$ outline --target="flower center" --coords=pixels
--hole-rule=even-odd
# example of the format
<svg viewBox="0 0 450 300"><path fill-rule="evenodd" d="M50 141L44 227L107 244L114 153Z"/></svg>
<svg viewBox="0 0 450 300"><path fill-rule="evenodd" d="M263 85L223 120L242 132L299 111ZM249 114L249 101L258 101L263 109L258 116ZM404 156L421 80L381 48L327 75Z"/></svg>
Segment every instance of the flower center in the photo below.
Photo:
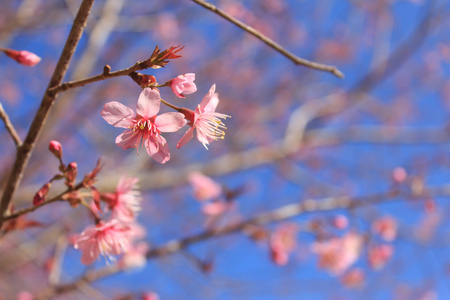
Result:
<svg viewBox="0 0 450 300"><path fill-rule="evenodd" d="M150 133L148 134L153 134L156 136L157 136L161 133L154 124L151 120L146 119L142 118L134 125L133 130L134 132L139 131L144 134L144 138L146 138L148 136L144 133L146 132Z"/></svg>

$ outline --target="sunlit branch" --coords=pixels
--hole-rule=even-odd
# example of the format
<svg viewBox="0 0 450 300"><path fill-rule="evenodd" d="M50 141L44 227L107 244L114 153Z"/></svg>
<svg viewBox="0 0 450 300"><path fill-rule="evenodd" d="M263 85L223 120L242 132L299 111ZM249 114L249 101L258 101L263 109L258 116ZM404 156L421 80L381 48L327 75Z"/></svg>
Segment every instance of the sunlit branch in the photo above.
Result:
<svg viewBox="0 0 450 300"><path fill-rule="evenodd" d="M450 196L450 185L441 185L443 186L425 187L421 191L410 192L412 191L403 192L396 190L392 190L382 193L358 197L350 197L346 196L336 197L330 197L316 200L310 199L297 203L286 205L272 211L259 214L246 220L234 223L221 227L206 230L198 234L183 238L170 241L159 247L152 248L148 251L146 256L148 260L173 254L185 249L194 244L216 238L236 233L243 232L251 226L260 225L264 225L289 219L301 215L320 212L348 209L352 209L384 203L388 203L394 200L402 199L419 200L425 197L436 196ZM97 270L89 271L81 277L70 283L49 287L40 293L37 299L50 299L55 295L64 293L75 289L80 286L117 273L124 270L117 264Z"/></svg>
<svg viewBox="0 0 450 300"><path fill-rule="evenodd" d="M13 140L16 146L16 147L20 147L22 143L22 142L18 134L10 120L7 114L4 109L2 104L0 102L0 118L4 123L5 127Z"/></svg>
<svg viewBox="0 0 450 300"><path fill-rule="evenodd" d="M0 227L3 222L4 215L10 204L14 196L16 190L21 180L24 171L36 142L38 136L49 114L51 108L57 96L57 92L51 92L50 89L60 84L67 71L71 59L85 27L91 8L95 0L84 0L81 4L78 12L73 22L73 25L68 37L65 45L42 100L41 104L33 120L27 135L21 147L18 149L16 159L3 192L0 205Z"/></svg>
<svg viewBox="0 0 450 300"><path fill-rule="evenodd" d="M251 34L262 41L275 50L291 60L298 65L302 65L306 67L322 71L330 72L331 73L339 78L344 78L344 74L334 66L326 65L300 58L288 51L268 37L248 25L233 17L224 11L219 9L211 3L206 2L202 0L191 0L194 2L213 12L234 24L243 30Z"/></svg>

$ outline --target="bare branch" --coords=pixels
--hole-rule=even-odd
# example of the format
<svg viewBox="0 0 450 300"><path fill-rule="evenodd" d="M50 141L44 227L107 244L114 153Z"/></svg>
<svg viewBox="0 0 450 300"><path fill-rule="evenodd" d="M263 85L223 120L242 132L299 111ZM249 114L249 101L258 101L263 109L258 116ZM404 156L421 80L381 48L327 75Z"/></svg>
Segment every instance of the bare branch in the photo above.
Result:
<svg viewBox="0 0 450 300"><path fill-rule="evenodd" d="M22 143L22 141L19 136L3 107L3 106L0 102L0 119L2 119L5 125L5 127L13 140L16 146L16 147L20 147Z"/></svg>
<svg viewBox="0 0 450 300"><path fill-rule="evenodd" d="M334 66L326 65L315 62L309 61L305 59L298 57L292 53L288 51L271 39L248 25L235 18L223 11L218 8L212 4L202 0L191 0L194 2L215 13L234 24L245 31L251 34L265 43L272 48L291 60L297 65L302 65L306 67L322 71L330 72L331 73L339 78L344 78L344 74Z"/></svg>
<svg viewBox="0 0 450 300"><path fill-rule="evenodd" d="M71 59L85 27L91 8L95 0L84 0L81 4L78 12L74 20L73 25L68 37L65 45L43 98L40 106L33 120L26 138L22 145L18 150L15 162L4 189L0 205L0 227L3 222L4 215L9 206L23 175L24 170L28 162L38 136L49 114L51 108L58 94L50 91L51 88L60 84L68 68Z"/></svg>

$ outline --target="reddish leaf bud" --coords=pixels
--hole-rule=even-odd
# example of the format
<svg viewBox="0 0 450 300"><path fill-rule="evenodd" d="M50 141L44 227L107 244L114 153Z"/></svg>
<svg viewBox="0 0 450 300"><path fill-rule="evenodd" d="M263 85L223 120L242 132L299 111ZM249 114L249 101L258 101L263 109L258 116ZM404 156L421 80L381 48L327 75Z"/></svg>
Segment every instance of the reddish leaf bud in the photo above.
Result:
<svg viewBox="0 0 450 300"><path fill-rule="evenodd" d="M77 176L77 164L76 162L72 162L68 165L66 174L66 185L69 185L67 186L72 187L75 180Z"/></svg>
<svg viewBox="0 0 450 300"><path fill-rule="evenodd" d="M61 159L62 157L62 148L61 144L57 141L55 140L51 140L49 144L49 151L53 153L58 159Z"/></svg>
<svg viewBox="0 0 450 300"><path fill-rule="evenodd" d="M48 192L51 187L51 183L49 182L50 183L46 183L35 195L33 199L33 205L38 205L44 202L45 200L45 198Z"/></svg>

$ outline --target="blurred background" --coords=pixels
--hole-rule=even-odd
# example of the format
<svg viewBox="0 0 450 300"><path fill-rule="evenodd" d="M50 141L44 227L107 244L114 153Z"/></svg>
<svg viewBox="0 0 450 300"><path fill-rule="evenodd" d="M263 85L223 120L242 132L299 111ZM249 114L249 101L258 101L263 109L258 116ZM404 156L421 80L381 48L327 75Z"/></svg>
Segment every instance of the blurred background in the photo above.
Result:
<svg viewBox="0 0 450 300"><path fill-rule="evenodd" d="M48 150L49 140L59 140L63 146L64 162L77 161L79 175L90 173L100 156L104 163L96 187L102 191L113 191L122 174L139 177L144 200L138 222L146 228L145 240L151 248L216 227L226 226L290 204L333 197L355 197L366 204L300 214L294 217L217 238L213 237L168 256L154 258L139 269L118 273L80 286L54 299L142 299L142 293L153 291L162 299L411 299L418 300L449 299L450 245L448 214L449 179L450 45L450 3L446 0L257 0L227 0L211 1L214 5L266 35L299 57L338 67L346 76L342 80L329 73L298 66L260 41L219 16L190 1L103 0L95 2L84 33L64 81L80 79L102 73L104 65L109 64L113 71L123 69L149 57L156 45L163 49L184 44L181 58L172 61L163 69L141 71L155 76L160 84L184 73L195 73L198 91L179 100L169 88L160 88L162 98L176 105L194 109L214 83L221 102L216 110L229 116L225 139L211 144L208 151L195 139L181 149L174 147L186 129L164 135L171 150L171 160L163 165L154 162L141 147L138 156L134 149L124 150L115 145L115 138L123 131L107 124L100 115L103 104L118 101L134 109L141 89L130 77L117 77L64 92L59 95L37 144L14 202L16 208L29 207L36 191L57 173L58 163ZM33 69L20 65L4 55L0 56L0 100L22 138L26 135L65 42L80 1L5 0L0 2L0 47L31 51L43 58ZM15 300L18 293L25 290L35 294L49 286L71 282L86 272L112 265L102 260L88 267L81 265L79 251L73 249L69 238L93 222L86 210L71 207L65 203L54 203L26 216L45 225L11 232L2 238L0 245L0 297ZM194 171L205 173L232 193L233 208L219 217L205 215L188 182L188 175ZM329 271L313 245L341 237L357 233L363 241L354 263L338 275ZM295 244L289 252L289 261L281 267L271 254L271 242L282 226L293 226ZM15 147L2 125L0 136L0 180L4 186L15 156ZM388 216L396 221L396 237L387 243L374 233L374 222ZM371 246L389 245L390 257L374 268L370 253ZM50 194L55 195L65 187L55 184ZM355 281L345 276L358 269ZM348 226L336 225L337 220L348 220Z"/></svg>

